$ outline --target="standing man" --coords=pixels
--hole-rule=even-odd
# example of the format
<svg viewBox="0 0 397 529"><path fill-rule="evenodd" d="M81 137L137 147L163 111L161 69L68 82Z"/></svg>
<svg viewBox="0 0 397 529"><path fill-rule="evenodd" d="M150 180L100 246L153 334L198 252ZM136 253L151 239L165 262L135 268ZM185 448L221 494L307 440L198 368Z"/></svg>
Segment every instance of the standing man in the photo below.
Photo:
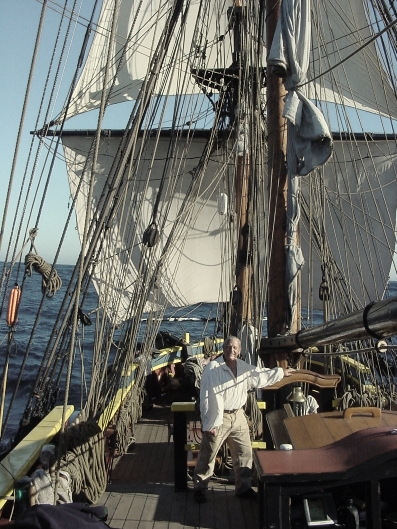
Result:
<svg viewBox="0 0 397 529"><path fill-rule="evenodd" d="M202 442L194 473L194 500L199 503L206 502L206 491L214 470L216 456L224 441L227 440L231 455L235 474L235 492L237 497L255 499L257 494L251 487L252 450L248 424L242 408L247 400L247 392L252 388L259 388L274 384L285 376L289 376L295 371L290 368L285 369L277 367L273 369L259 368L246 363L238 358L241 351L241 342L237 337L231 336L226 339L223 346L223 355L210 362L203 371L200 390L200 405L202 428Z"/></svg>

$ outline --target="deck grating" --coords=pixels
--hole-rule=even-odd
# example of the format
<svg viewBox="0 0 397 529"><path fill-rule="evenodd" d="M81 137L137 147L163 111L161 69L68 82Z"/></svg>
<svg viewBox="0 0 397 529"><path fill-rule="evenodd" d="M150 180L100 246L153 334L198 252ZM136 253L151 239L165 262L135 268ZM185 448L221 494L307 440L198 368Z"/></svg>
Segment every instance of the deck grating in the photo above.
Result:
<svg viewBox="0 0 397 529"><path fill-rule="evenodd" d="M111 479L106 491L98 502L108 508L109 517L107 522L112 529L254 529L258 523L257 502L248 500L240 500L235 497L232 480L211 481L207 496L207 503L199 505L193 501L193 483L188 481L188 491L175 491L173 482L174 478L173 441L169 439L169 424L173 419L168 405L157 405L145 413L137 425L134 432L136 443L124 456L115 459Z"/></svg>

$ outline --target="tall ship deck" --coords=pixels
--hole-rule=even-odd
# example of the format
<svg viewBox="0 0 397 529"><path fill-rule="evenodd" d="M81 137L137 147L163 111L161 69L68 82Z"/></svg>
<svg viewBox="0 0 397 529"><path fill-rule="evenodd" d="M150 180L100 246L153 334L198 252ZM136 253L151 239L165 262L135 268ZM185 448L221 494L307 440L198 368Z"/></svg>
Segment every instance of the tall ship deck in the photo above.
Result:
<svg viewBox="0 0 397 529"><path fill-rule="evenodd" d="M233 472L229 475L212 480L209 487L206 504L196 504L193 498L193 484L189 479L187 491L176 491L174 485L174 463L171 415L169 403L160 403L145 411L134 431L135 442L124 456L114 459L110 482L98 503L108 508L108 523L112 528L145 529L205 529L228 529L234 527L241 529L257 527L258 513L257 502L247 499L241 500L236 498L234 493Z"/></svg>

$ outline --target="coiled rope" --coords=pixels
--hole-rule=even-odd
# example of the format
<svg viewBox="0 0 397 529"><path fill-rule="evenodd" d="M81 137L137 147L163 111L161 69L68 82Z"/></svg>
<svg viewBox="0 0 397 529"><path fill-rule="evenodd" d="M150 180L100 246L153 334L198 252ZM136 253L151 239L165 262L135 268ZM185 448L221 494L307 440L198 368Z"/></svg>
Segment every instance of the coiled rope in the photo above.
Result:
<svg viewBox="0 0 397 529"><path fill-rule="evenodd" d="M342 410L353 407L375 407L384 408L387 404L390 398L383 393L379 391L374 394L367 392L360 393L354 388L347 391L342 395L340 403L338 408Z"/></svg>
<svg viewBox="0 0 397 529"><path fill-rule="evenodd" d="M72 490L74 494L78 496L80 500L87 500L94 505L106 488L107 480L105 461L104 435L97 424L93 421L89 421L76 425L67 430L65 438L67 453L61 458L60 469L68 472L72 479Z"/></svg>
<svg viewBox="0 0 397 529"><path fill-rule="evenodd" d="M25 258L25 272L27 276L31 277L34 270L42 275L42 292L48 297L53 297L62 285L62 281L56 270L37 254L32 253L28 253Z"/></svg>

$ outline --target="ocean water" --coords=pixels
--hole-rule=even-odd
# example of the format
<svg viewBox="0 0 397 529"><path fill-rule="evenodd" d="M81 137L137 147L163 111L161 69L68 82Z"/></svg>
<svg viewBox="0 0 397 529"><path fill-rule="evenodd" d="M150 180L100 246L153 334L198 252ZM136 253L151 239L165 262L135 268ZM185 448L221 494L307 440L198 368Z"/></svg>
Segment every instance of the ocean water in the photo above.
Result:
<svg viewBox="0 0 397 529"><path fill-rule="evenodd" d="M10 439L17 430L19 422L32 388L54 323L65 293L67 284L73 270L73 266L59 265L55 268L62 279L62 287L53 298L46 298L40 320L38 324L16 400L5 431L4 440ZM32 326L36 317L42 297L41 290L41 276L34 272L32 277L27 278L21 300L17 325L11 341L9 368L7 383L5 413L6 415L12 391L16 383L29 341ZM183 336L186 331L190 334L190 342L194 343L200 340L205 336L218 334L215 325L216 307L207 304L181 309L168 309L165 320L159 328L179 337ZM7 307L6 305L0 320L0 377L3 372L7 354L8 340L8 328L6 322L6 315ZM70 391L69 402L79 409L80 405L79 401L80 387L78 382L81 365L77 360L75 365L76 377ZM90 290L84 306L84 313L92 313L90 318L95 319L95 309L97 305L97 296L93 286ZM86 357L92 349L94 338L94 325L84 328L84 348ZM397 282L390 282L386 297L397 295ZM22 277L12 277L10 284L11 289L15 281L22 282Z"/></svg>
<svg viewBox="0 0 397 529"><path fill-rule="evenodd" d="M67 285L73 271L73 266L63 265L57 265L56 269L62 280L62 288L51 298L46 298L41 315L30 349L24 372L12 410L4 434L5 441L11 438L18 428L19 422L30 394L55 321L66 291ZM6 392L4 419L8 409L13 389L15 387L29 342L32 328L39 310L42 297L41 288L41 276L35 272L25 281L18 314L18 322L12 336ZM205 304L182 309L169 309L166 314L166 319L159 328L180 338L188 331L191 343L199 341L205 334L212 335L216 333L215 324L216 307ZM0 319L0 377L2 375L6 361L9 335L6 320L8 297L7 293L7 300ZM76 409L80 409L80 376L81 364L78 352L74 368L76 376L72 382L68 401L74 405ZM94 324L97 303L97 296L95 290L91 286L84 305L84 312L89 314ZM84 354L88 364L94 341L94 325L84 327ZM19 276L12 277L8 291L14 286L15 282L22 283L24 269ZM143 329L145 324L143 320Z"/></svg>

